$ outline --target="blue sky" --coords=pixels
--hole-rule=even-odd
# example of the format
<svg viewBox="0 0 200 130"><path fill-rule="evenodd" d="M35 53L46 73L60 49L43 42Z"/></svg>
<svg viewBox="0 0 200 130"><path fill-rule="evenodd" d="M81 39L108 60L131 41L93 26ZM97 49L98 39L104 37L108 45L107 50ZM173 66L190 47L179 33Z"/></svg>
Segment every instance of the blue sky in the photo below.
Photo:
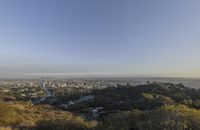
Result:
<svg viewBox="0 0 200 130"><path fill-rule="evenodd" d="M0 7L0 77L35 77L43 75L58 76L68 77L73 76L77 77L82 76L138 76L196 77L200 77L200 62L199 58L200 54L200 14L200 1L196 0L166 0L164 1L158 0L69 0L0 0Z"/></svg>

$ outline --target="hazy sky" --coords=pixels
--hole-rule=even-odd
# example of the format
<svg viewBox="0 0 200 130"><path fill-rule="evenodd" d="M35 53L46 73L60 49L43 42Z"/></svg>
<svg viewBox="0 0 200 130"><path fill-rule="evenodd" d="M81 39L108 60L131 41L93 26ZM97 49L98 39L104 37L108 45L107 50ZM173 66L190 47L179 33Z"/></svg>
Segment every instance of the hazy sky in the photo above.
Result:
<svg viewBox="0 0 200 130"><path fill-rule="evenodd" d="M64 76L68 77L73 76L129 76L170 76L193 77L200 77L200 0L0 0L0 77L35 77L43 75L58 76Z"/></svg>

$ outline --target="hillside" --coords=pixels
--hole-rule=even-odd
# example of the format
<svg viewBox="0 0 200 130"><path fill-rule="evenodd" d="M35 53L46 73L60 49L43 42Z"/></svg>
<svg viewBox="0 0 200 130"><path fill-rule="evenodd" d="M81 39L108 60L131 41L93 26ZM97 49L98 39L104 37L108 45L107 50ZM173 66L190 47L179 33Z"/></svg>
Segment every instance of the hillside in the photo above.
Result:
<svg viewBox="0 0 200 130"><path fill-rule="evenodd" d="M124 85L119 85L116 87L111 87L99 90L94 90L83 94L90 95L85 97L92 98L89 100L77 99L76 104L72 105L66 109L62 109L56 105L48 105L42 104L38 105L34 105L29 101L17 101L14 97L3 94L1 94L0 109L0 130L12 129L33 130L105 130L165 130L171 130L175 129L186 130L190 129L195 130L200 129L200 91L197 89L187 88L181 84L161 83L149 83L145 85L131 86L130 84ZM63 96L61 100L65 100ZM70 100L69 96L66 100Z"/></svg>
<svg viewBox="0 0 200 130"><path fill-rule="evenodd" d="M56 110L52 107L43 105L39 106L34 106L33 107L31 103L17 102L5 102L1 101L0 104L0 126L2 126L1 130L2 129L9 126L9 127L17 129L28 129L45 130L43 129L55 130L66 129L64 130L77 129L83 129L83 130L92 128L96 125L96 121L86 121L82 118L77 116L74 116L72 113L58 110Z"/></svg>

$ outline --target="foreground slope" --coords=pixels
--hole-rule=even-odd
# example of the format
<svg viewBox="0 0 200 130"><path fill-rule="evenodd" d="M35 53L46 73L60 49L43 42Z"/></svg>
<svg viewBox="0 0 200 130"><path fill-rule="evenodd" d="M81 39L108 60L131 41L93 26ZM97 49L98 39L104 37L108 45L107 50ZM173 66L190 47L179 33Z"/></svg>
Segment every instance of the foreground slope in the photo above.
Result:
<svg viewBox="0 0 200 130"><path fill-rule="evenodd" d="M200 93L199 89L187 88L181 84L161 83L150 83L145 85L132 86L128 84L126 85L119 85L116 87L112 87L104 89L91 91L87 94L94 95L95 98L91 100L78 103L67 110L62 110L58 107L49 105L34 105L30 102L21 101L17 101L15 97L11 97L1 94L0 109L0 130L10 130L14 129L31 130L200 130ZM101 107L100 116L97 118L92 116L89 120L84 117L91 116L89 110L96 107ZM62 100L68 100L67 98ZM81 116L86 115L88 116Z"/></svg>

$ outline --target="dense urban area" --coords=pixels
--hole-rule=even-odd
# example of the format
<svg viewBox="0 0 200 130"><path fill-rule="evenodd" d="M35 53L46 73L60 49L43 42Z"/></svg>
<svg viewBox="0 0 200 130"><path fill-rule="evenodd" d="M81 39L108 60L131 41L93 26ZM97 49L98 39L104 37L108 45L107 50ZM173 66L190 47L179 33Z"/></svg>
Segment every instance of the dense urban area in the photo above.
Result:
<svg viewBox="0 0 200 130"><path fill-rule="evenodd" d="M0 88L0 130L79 130L156 130L164 129L167 130L177 129L184 130L195 130L200 129L200 89L197 89L186 87L181 83L177 84L158 82L151 82L147 81L144 85L134 85L131 83L123 81L105 80L58 80L43 79L39 80L2 80L0 83L1 87Z"/></svg>

